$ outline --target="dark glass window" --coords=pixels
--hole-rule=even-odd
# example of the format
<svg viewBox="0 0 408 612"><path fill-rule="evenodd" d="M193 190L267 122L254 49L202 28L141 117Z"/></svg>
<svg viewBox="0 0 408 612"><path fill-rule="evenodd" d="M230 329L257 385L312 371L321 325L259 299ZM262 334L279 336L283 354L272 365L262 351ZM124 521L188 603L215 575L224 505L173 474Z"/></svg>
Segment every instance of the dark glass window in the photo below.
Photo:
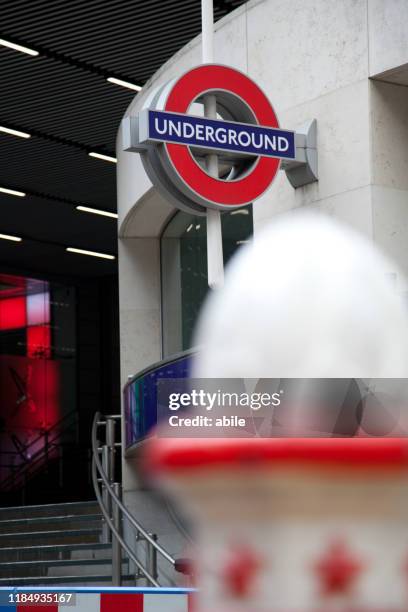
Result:
<svg viewBox="0 0 408 612"><path fill-rule="evenodd" d="M31 278L0 274L0 490L10 491L20 483L13 478L21 466L38 457L47 437L50 453L55 452L67 429L67 423L76 409L76 375L75 316L76 304L74 288Z"/></svg>
<svg viewBox="0 0 408 612"><path fill-rule="evenodd" d="M180 211L174 215L166 227L161 238L162 317L163 358L191 347L194 328L199 312L208 290L207 275L206 223L205 217L196 216ZM236 250L250 239L253 232L252 205L222 214L222 221L224 264L226 264Z"/></svg>

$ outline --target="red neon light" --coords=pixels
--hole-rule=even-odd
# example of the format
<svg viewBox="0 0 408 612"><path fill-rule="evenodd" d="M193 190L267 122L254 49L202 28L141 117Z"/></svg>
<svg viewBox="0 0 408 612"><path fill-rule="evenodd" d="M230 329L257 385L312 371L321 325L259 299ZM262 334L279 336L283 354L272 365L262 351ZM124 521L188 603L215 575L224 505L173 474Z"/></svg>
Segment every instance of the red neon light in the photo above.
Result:
<svg viewBox="0 0 408 612"><path fill-rule="evenodd" d="M51 339L50 326L46 325L38 325L38 326L27 327L27 356L33 358L51 358Z"/></svg>
<svg viewBox="0 0 408 612"><path fill-rule="evenodd" d="M0 331L22 328L26 327L26 302L25 297L17 297L13 298L0 299Z"/></svg>

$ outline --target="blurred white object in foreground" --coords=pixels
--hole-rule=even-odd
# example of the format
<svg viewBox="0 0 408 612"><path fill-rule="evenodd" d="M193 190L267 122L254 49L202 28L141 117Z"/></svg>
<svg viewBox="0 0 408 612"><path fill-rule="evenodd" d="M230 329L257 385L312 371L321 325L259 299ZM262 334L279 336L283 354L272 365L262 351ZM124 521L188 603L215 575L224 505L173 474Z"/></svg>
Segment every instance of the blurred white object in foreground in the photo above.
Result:
<svg viewBox="0 0 408 612"><path fill-rule="evenodd" d="M225 287L211 296L204 308L196 336L196 345L203 347L197 358L194 375L198 377L297 378L308 377L369 378L406 377L408 372L408 319L401 297L397 295L389 279L389 274L395 274L401 283L403 278L396 265L385 257L366 239L347 227L339 224L322 215L301 212L286 215L256 235L255 241L240 251L227 270Z"/></svg>
<svg viewBox="0 0 408 612"><path fill-rule="evenodd" d="M197 524L198 543L197 574L197 612L407 612L408 604L408 439L341 439L287 438L173 439L159 436L151 439L147 457L149 469L189 508ZM335 378L406 377L408 366L408 324L404 306L387 280L387 274L399 272L375 248L357 234L322 217L296 213L273 224L256 238L255 243L241 252L228 270L224 289L211 296L203 312L197 338L201 348L195 364L194 376L213 378Z"/></svg>

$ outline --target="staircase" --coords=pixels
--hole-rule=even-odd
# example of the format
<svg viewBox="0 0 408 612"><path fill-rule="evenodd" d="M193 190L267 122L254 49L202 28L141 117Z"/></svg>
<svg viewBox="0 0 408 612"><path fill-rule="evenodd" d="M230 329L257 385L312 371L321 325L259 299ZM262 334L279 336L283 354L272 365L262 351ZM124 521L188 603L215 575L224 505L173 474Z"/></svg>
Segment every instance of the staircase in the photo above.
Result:
<svg viewBox="0 0 408 612"><path fill-rule="evenodd" d="M33 506L0 508L0 586L36 586L59 585L92 586L109 585L112 581L112 562L111 557L112 545L102 543L102 518L99 507L95 501ZM134 575L129 574L129 562L125 559L122 565L123 584L134 584Z"/></svg>

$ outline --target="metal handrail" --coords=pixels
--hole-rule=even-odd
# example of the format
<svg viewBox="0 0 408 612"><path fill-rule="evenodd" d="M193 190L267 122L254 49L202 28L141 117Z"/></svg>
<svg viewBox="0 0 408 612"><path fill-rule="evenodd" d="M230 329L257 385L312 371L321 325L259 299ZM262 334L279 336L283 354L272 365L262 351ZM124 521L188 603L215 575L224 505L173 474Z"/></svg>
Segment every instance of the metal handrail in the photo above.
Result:
<svg viewBox="0 0 408 612"><path fill-rule="evenodd" d="M120 534L117 528L114 524L110 515L109 507L111 504L113 510L119 510L123 516L127 518L135 533L137 540L144 539L155 553L159 554L175 568L176 561L161 545L157 543L155 536L151 534L136 520L123 503L114 489L114 483L110 481L101 462L99 455L102 450L99 446L97 431L99 426L106 425L109 420L120 420L122 416L118 415L104 416L97 412L94 418L92 429L93 474L93 482L98 502L101 507L102 512L110 529L119 543L149 582L155 586L160 586L155 578L140 562ZM105 504L99 488L99 483L102 483L104 490L109 496L108 509ZM115 442L112 447L119 446Z"/></svg>
<svg viewBox="0 0 408 612"><path fill-rule="evenodd" d="M145 577L146 577L153 586L160 586L153 576L146 570L117 530L105 507L99 490L97 476L97 468L95 460L93 460L92 467L92 474L95 493L103 515L112 532L122 547Z"/></svg>

